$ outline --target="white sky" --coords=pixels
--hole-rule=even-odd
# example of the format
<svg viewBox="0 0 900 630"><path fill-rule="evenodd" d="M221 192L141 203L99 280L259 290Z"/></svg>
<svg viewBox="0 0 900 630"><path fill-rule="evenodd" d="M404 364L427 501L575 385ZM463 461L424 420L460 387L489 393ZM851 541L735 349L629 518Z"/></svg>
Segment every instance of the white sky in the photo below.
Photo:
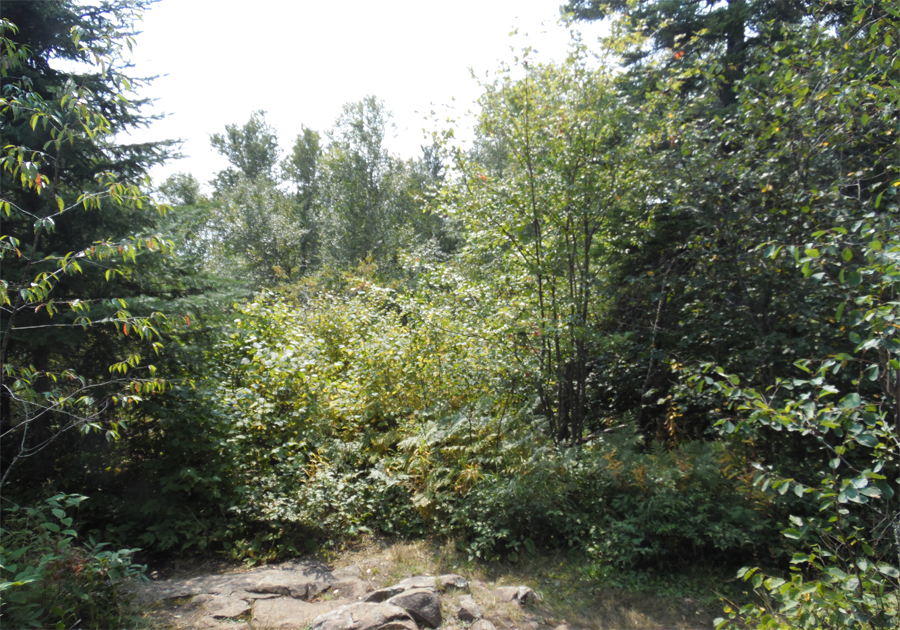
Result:
<svg viewBox="0 0 900 630"><path fill-rule="evenodd" d="M480 91L469 69L481 77L498 69L501 60L512 62L515 52L530 44L540 60L563 59L570 39L567 29L557 24L561 0L459 0L438 2L401 0L327 2L307 0L162 0L145 14L132 58L135 76L161 75L144 95L154 98L156 112L167 116L147 130L131 135L136 140L183 139L185 157L151 173L157 185L174 172L188 172L204 183L228 163L209 146L209 134L223 132L226 124L244 124L254 110L267 110L267 121L276 128L283 151L288 152L302 124L321 132L330 129L344 104L374 93L394 115L397 136L389 141L389 149L405 158L419 155L432 109L445 119L450 104L458 117L471 108ZM578 25L588 44L600 34L600 25Z"/></svg>

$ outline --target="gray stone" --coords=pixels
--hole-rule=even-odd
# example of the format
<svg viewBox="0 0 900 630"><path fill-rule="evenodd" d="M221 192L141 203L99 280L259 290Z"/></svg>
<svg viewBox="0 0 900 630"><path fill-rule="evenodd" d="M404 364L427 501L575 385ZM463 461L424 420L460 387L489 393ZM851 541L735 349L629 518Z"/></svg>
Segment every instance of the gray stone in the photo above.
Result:
<svg viewBox="0 0 900 630"><path fill-rule="evenodd" d="M299 599L310 600L324 592L335 588L356 598L368 591L367 585L353 575L352 571L344 570L333 572L324 564L313 562L300 562L274 567L266 567L243 573L204 576L185 580L168 580L134 585L131 590L135 593L137 601L141 603L196 596L201 594L228 595L239 592L260 595L281 595Z"/></svg>
<svg viewBox="0 0 900 630"><path fill-rule="evenodd" d="M229 596L201 594L194 597L188 602L179 607L182 613L189 613L200 610L205 614L218 619L226 619L239 617L250 610L250 606L247 602L240 599Z"/></svg>
<svg viewBox="0 0 900 630"><path fill-rule="evenodd" d="M428 576L414 576L400 581L399 583L373 591L364 597L363 601L369 603L380 603L408 590L418 588L426 588L435 591L435 578Z"/></svg>
<svg viewBox="0 0 900 630"><path fill-rule="evenodd" d="M470 626L469 630L496 630L494 624L487 620L483 619L476 622Z"/></svg>
<svg viewBox="0 0 900 630"><path fill-rule="evenodd" d="M369 603L378 603L386 601L388 599L405 591L405 588L397 585L387 587L375 590L364 597L364 602Z"/></svg>
<svg viewBox="0 0 900 630"><path fill-rule="evenodd" d="M333 600L322 602L311 602L290 598L278 598L274 599L262 600L254 602L252 619L255 627L276 630L296 630L308 627L317 617L330 612L346 604L345 600Z"/></svg>
<svg viewBox="0 0 900 630"><path fill-rule="evenodd" d="M501 601L508 602L514 602L520 605L525 605L541 601L541 597L529 587L525 586L509 586L496 588L493 592L494 596Z"/></svg>
<svg viewBox="0 0 900 630"><path fill-rule="evenodd" d="M234 598L241 599L247 601L265 599L269 599L279 597L279 595L272 593L253 593L246 591L235 591L230 595Z"/></svg>
<svg viewBox="0 0 900 630"><path fill-rule="evenodd" d="M431 588L412 588L390 598L385 603L391 605L399 606L408 612L417 623L423 623L435 629L442 624L441 601L433 587Z"/></svg>
<svg viewBox="0 0 900 630"><path fill-rule="evenodd" d="M477 603L471 595L463 595L459 601L459 606L456 615L457 619L466 622L473 622L483 618L483 614Z"/></svg>
<svg viewBox="0 0 900 630"><path fill-rule="evenodd" d="M374 586L364 575L359 567L346 567L337 569L331 573L335 581L331 588L332 592L339 591L339 597L355 600L364 598L369 591L374 590Z"/></svg>
<svg viewBox="0 0 900 630"><path fill-rule="evenodd" d="M428 576L414 576L400 581L396 586L402 587L406 590L416 588L429 588L433 590L436 588L436 582L434 577Z"/></svg>
<svg viewBox="0 0 900 630"><path fill-rule="evenodd" d="M360 580L351 581L347 580L334 583L328 592L332 594L337 598L355 601L365 598L369 590L367 585Z"/></svg>
<svg viewBox="0 0 900 630"><path fill-rule="evenodd" d="M207 630L216 630L220 628L247 628L246 624L238 625L234 623L235 618L243 616L250 611L250 604L238 598L222 595L201 594L192 597L190 601L176 607L174 611L178 613L176 617L183 617L189 622L191 627L203 628Z"/></svg>
<svg viewBox="0 0 900 630"><path fill-rule="evenodd" d="M251 630L251 627L245 622L236 623L232 620L218 620L208 616L199 619L193 627L205 630Z"/></svg>
<svg viewBox="0 0 900 630"><path fill-rule="evenodd" d="M418 626L409 614L400 607L386 604L359 602L343 606L316 618L311 626L312 630L418 630Z"/></svg>
<svg viewBox="0 0 900 630"><path fill-rule="evenodd" d="M215 595L203 606L208 615L216 619L230 619L239 617L250 611L250 604L243 600L229 596Z"/></svg>
<svg viewBox="0 0 900 630"><path fill-rule="evenodd" d="M186 613L195 611L202 608L215 597L214 595L204 594L199 594L191 598L191 600L180 607L181 611Z"/></svg>
<svg viewBox="0 0 900 630"><path fill-rule="evenodd" d="M456 574L446 574L438 577L438 584L441 591L444 592L454 590L468 590L469 586L468 581L463 577Z"/></svg>

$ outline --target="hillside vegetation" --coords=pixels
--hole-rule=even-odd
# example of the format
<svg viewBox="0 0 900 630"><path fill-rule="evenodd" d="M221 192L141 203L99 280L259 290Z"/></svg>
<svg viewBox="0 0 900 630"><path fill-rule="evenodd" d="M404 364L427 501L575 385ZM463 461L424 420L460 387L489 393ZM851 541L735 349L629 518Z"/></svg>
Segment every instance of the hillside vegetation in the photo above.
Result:
<svg viewBox="0 0 900 630"><path fill-rule="evenodd" d="M743 607L723 603L718 628L897 628L900 569L900 338L900 266L898 125L900 12L889 0L699 4L572 0L569 19L610 19L612 35L596 44L573 43L569 57L553 65L530 61L529 50L484 82L473 146L456 143L452 129L435 135L417 159L401 159L383 146L391 115L374 95L346 105L330 131L303 129L286 157L262 111L210 138L229 163L206 192L190 173L174 176L154 190L143 176L173 152L172 143L122 145L120 133L147 122L121 56L146 1L46 2L4 2L2 21L2 363L2 550L0 622L6 627L110 627L127 622L122 580L142 573L136 558L215 553L253 565L369 537L449 540L470 561L515 563L536 553L573 550L597 585L639 584L713 565L733 573L757 595ZM55 71L55 59L78 61L78 71Z"/></svg>

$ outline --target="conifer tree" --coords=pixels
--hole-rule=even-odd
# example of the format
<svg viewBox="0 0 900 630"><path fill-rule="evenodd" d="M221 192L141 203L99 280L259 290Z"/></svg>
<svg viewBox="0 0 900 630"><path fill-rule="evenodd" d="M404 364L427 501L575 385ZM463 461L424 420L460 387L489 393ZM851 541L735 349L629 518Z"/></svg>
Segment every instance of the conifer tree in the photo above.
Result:
<svg viewBox="0 0 900 630"><path fill-rule="evenodd" d="M167 159L172 143L121 144L114 135L149 123L152 118L143 111L147 101L131 97L134 89L147 81L130 76L124 51L131 46L137 22L148 0L122 0L92 4L61 0L34 2L12 0L3 2L2 42L3 94L0 103L5 147L0 157L2 285L0 316L2 374L2 469L5 477L13 463L32 458L34 475L19 475L35 484L54 474L49 447L73 429L103 428L115 435L117 423L114 404L160 386L145 358L161 329L163 317L130 300L162 291L154 273L144 273L148 250L168 250L169 244L156 233L158 216L139 185L149 168Z"/></svg>

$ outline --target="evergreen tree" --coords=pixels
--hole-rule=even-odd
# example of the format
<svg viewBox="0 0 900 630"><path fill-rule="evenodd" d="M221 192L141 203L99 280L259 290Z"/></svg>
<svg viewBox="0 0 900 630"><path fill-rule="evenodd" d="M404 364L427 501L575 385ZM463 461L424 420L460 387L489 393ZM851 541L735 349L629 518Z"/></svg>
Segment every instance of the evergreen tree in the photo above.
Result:
<svg viewBox="0 0 900 630"><path fill-rule="evenodd" d="M657 0L652 2L634 3L627 0L570 0L561 10L577 19L589 21L617 17L619 27L625 37L620 43L627 43L622 56L640 95L646 89L654 89L659 76L678 72L692 62L701 58L711 71L722 78L718 91L720 106L735 104L734 86L745 74L749 57L754 50L770 46L780 35L780 30L767 27L772 24L799 24L816 14L818 18L837 23L847 17L847 4L812 0L742 0L687 2L680 0ZM704 84L697 77L688 83L696 88ZM627 34L641 34L641 39L627 41Z"/></svg>
<svg viewBox="0 0 900 630"><path fill-rule="evenodd" d="M0 360L3 364L2 400L3 470L44 450L72 428L102 427L116 433L115 403L142 389L159 387L150 365L138 370L148 349L139 347L157 337L162 316L129 299L167 291L144 270L148 251L170 248L156 233L158 215L137 185L150 167L163 161L171 151L171 143L119 144L114 135L148 123L152 118L143 112L146 100L123 98L145 80L130 77L121 51L131 44L136 20L149 1L129 0L95 4L50 0L43 2L3 1L2 35L4 84L0 110L3 120L5 146L0 174L2 193L2 295ZM20 477L35 485L54 475L48 450ZM68 70L55 68L60 60Z"/></svg>
<svg viewBox="0 0 900 630"><path fill-rule="evenodd" d="M284 178L294 187L295 218L305 231L299 243L300 269L301 275L310 272L319 263L319 239L316 215L320 199L321 176L320 171L320 162L322 154L320 133L303 126L297 137L291 154L282 164Z"/></svg>

